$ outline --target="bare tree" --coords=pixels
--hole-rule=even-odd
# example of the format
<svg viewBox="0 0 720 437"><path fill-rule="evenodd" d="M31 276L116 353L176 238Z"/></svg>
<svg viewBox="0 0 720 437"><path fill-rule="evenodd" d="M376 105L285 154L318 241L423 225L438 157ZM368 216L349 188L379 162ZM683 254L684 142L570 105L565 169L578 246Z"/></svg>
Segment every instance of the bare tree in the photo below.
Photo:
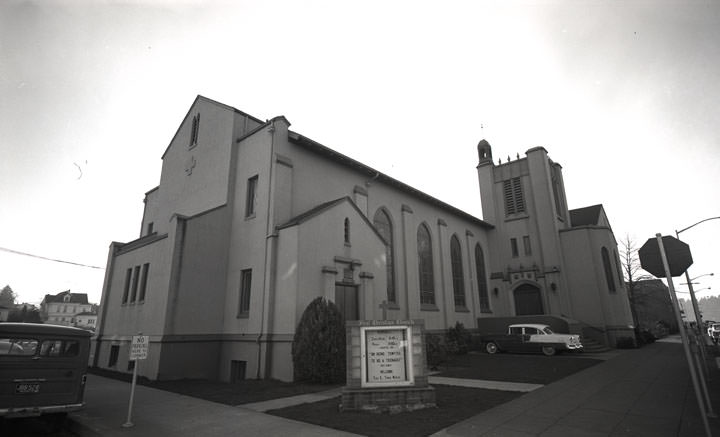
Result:
<svg viewBox="0 0 720 437"><path fill-rule="evenodd" d="M653 276L648 274L642 269L638 254L639 249L633 238L627 234L620 242L620 248L621 265L625 281L627 285L627 290L629 295L632 295L639 281L653 279Z"/></svg>
<svg viewBox="0 0 720 437"><path fill-rule="evenodd" d="M638 248L633 238L627 233L624 238L620 241L620 250L621 266L624 278L636 335L636 338L640 339L639 325L639 321L637 313L637 306L642 304L641 300L642 296L635 293L639 282L644 280L653 279L653 276L646 273L642 269L638 254Z"/></svg>

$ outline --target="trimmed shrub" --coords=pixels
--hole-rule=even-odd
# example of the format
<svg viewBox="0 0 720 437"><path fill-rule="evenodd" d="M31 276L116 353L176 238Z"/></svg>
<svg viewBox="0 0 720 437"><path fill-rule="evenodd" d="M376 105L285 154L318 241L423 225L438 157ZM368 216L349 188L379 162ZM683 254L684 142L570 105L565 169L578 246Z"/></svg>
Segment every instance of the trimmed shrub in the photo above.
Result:
<svg viewBox="0 0 720 437"><path fill-rule="evenodd" d="M432 370L437 370L439 366L447 361L447 348L440 336L431 334L425 334L425 338L427 362L428 367Z"/></svg>
<svg viewBox="0 0 720 437"><path fill-rule="evenodd" d="M302 316L295 333L292 346L292 356L295 381L305 381L323 384L343 383L346 378L346 335L344 319L336 305L322 297L318 297L308 305Z"/></svg>
<svg viewBox="0 0 720 437"><path fill-rule="evenodd" d="M634 339L630 337L619 337L616 342L616 348L619 349L631 349L636 348L636 345Z"/></svg>
<svg viewBox="0 0 720 437"><path fill-rule="evenodd" d="M650 344L655 342L656 338L652 332L647 329L642 329L639 334L639 343L642 344Z"/></svg>
<svg viewBox="0 0 720 437"><path fill-rule="evenodd" d="M470 332L466 329L462 323L456 322L455 326L449 328L446 334L446 339L448 352L452 354L459 355L467 354L472 342L472 337Z"/></svg>

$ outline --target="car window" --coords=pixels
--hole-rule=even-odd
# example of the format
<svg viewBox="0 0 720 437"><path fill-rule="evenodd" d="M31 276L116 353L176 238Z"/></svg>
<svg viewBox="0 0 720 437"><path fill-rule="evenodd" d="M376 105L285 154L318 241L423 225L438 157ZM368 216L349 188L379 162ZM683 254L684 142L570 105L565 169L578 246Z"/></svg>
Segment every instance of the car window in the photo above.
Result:
<svg viewBox="0 0 720 437"><path fill-rule="evenodd" d="M533 327L526 327L525 330L525 334L534 335L538 334L538 329Z"/></svg>
<svg viewBox="0 0 720 437"><path fill-rule="evenodd" d="M77 356L79 352L79 343L75 340L44 340L41 345L40 354L41 356L50 357L68 357Z"/></svg>
<svg viewBox="0 0 720 437"><path fill-rule="evenodd" d="M37 340L25 338L0 338L0 356L5 356L9 355L18 356L29 356L34 355L37 348L38 342Z"/></svg>
<svg viewBox="0 0 720 437"><path fill-rule="evenodd" d="M522 334L522 327L511 327L510 329L510 333L513 334Z"/></svg>
<svg viewBox="0 0 720 437"><path fill-rule="evenodd" d="M549 327L545 327L543 330L545 334L552 335L553 333L553 332Z"/></svg>

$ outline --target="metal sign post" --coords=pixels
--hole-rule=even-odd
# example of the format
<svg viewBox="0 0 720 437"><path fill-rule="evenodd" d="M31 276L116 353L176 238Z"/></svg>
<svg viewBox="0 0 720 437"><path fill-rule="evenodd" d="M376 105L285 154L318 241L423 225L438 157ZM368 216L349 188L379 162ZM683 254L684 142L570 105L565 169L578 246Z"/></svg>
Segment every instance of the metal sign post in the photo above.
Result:
<svg viewBox="0 0 720 437"><path fill-rule="evenodd" d="M133 336L132 339L129 358L130 361L135 361L135 365L133 367L133 374L127 419L128 420L121 426L125 428L133 427L134 425L131 420L137 376L138 364L138 360L143 360L147 358L149 340L149 336L144 336L139 333L140 335Z"/></svg>
<svg viewBox="0 0 720 437"><path fill-rule="evenodd" d="M702 398L694 361L691 356L687 334L681 316L678 302L673 283L671 270L664 247L662 234L656 234L658 247L662 260L675 313L681 335L684 350L695 392L703 423L708 437L712 436L704 403Z"/></svg>

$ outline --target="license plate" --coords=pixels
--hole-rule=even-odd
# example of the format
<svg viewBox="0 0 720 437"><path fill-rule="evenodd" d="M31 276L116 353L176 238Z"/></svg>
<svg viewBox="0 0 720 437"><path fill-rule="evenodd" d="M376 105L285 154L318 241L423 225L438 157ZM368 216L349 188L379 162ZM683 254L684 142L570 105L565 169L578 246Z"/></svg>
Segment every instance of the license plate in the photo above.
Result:
<svg viewBox="0 0 720 437"><path fill-rule="evenodd" d="M40 384L38 383L18 383L20 384L16 384L16 387L15 392L21 394L26 394L39 393Z"/></svg>

